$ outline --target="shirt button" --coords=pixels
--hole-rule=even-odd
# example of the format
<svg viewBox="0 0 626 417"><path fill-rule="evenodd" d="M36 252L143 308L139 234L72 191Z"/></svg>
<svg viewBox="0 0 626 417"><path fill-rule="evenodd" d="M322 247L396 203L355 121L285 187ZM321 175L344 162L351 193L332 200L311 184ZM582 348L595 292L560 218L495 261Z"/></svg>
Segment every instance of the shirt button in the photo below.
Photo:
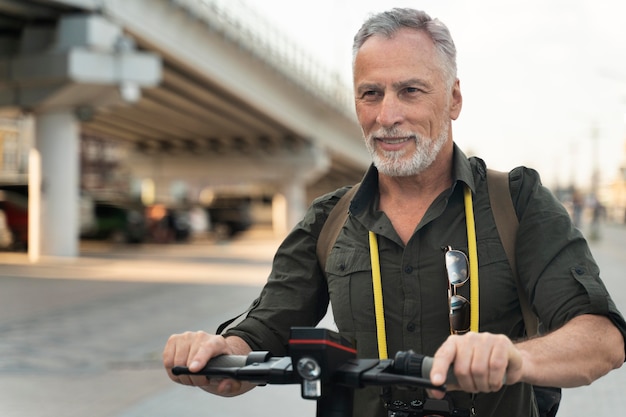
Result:
<svg viewBox="0 0 626 417"><path fill-rule="evenodd" d="M409 323L407 326L407 331L411 332L415 331L415 329L416 327L414 323Z"/></svg>
<svg viewBox="0 0 626 417"><path fill-rule="evenodd" d="M578 275L583 275L585 273L585 269L581 267L577 267L576 266L575 271Z"/></svg>
<svg viewBox="0 0 626 417"><path fill-rule="evenodd" d="M406 274L410 274L414 271L413 270L412 266L406 266L404 270L404 271Z"/></svg>

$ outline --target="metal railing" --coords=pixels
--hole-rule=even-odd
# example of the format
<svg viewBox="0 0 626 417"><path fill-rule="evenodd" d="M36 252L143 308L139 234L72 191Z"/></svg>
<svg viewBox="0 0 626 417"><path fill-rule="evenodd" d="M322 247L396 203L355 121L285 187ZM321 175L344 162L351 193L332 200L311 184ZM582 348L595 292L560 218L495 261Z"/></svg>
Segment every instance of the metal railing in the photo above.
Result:
<svg viewBox="0 0 626 417"><path fill-rule="evenodd" d="M222 34L225 38L254 56L315 97L350 117L354 117L354 99L351 87L342 82L339 73L328 68L285 33L281 31L265 17L241 1L225 0L170 0L175 4L187 10L190 15L203 21L210 29Z"/></svg>

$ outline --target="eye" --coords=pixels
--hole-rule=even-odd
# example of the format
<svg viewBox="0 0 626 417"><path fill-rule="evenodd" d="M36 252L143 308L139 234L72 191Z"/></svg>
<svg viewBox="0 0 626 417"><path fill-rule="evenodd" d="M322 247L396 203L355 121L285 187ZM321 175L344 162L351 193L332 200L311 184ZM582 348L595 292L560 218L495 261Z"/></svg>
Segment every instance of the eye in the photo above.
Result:
<svg viewBox="0 0 626 417"><path fill-rule="evenodd" d="M361 95L361 99L365 101L373 101L378 100L381 96L382 98L382 93L376 90L365 90L367 91L363 91Z"/></svg>
<svg viewBox="0 0 626 417"><path fill-rule="evenodd" d="M414 87L407 87L405 90L406 93L412 95L424 93L424 90L420 89L422 88Z"/></svg>

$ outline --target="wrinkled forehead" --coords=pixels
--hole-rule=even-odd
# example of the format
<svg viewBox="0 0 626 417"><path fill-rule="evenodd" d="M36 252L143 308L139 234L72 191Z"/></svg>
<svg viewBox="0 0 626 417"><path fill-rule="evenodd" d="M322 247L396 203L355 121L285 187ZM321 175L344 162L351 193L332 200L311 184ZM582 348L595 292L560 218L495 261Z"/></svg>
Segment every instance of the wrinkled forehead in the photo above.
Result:
<svg viewBox="0 0 626 417"><path fill-rule="evenodd" d="M375 33L368 37L355 52L353 63L353 72L357 70L356 65L366 55L370 63L377 59L381 60L386 59L399 64L406 64L410 61L416 64L423 65L435 70L449 83L454 81L457 75L450 71L445 53L439 50L428 31L422 29L406 28L400 28L391 32Z"/></svg>

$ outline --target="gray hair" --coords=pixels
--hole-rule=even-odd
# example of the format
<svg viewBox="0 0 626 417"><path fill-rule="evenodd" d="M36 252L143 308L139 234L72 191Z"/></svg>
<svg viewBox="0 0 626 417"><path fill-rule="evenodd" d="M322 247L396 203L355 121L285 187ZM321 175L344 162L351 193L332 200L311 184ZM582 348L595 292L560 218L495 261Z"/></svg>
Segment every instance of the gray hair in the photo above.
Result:
<svg viewBox="0 0 626 417"><path fill-rule="evenodd" d="M424 32L431 38L442 63L445 78L450 86L454 82L457 76L456 53L456 48L448 28L438 19L433 19L425 12L409 8L395 8L388 11L376 14L366 20L354 37L353 50L353 64L359 50L366 41L371 37L377 35L381 35L390 38L401 29L408 28Z"/></svg>

